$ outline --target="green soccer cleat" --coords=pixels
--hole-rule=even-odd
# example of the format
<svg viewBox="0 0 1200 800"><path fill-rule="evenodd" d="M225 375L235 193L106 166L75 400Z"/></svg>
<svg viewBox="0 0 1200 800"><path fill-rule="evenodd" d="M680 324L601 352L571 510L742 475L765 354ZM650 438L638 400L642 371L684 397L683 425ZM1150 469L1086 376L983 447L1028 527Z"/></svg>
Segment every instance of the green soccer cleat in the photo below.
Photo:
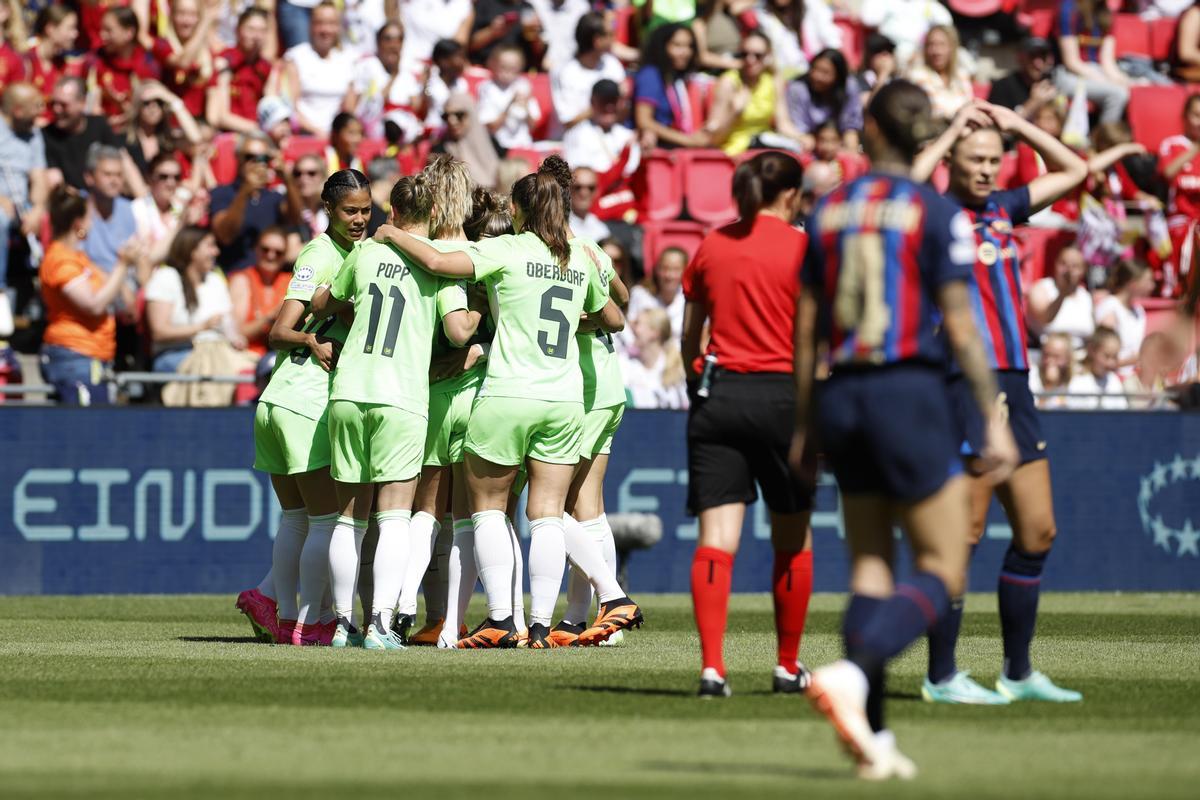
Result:
<svg viewBox="0 0 1200 800"><path fill-rule="evenodd" d="M990 691L969 677L969 673L965 671L957 671L953 676L946 680L935 684L926 677L922 687L922 696L926 702L953 704L986 705L1007 705L1011 700L1000 693Z"/></svg>
<svg viewBox="0 0 1200 800"><path fill-rule="evenodd" d="M336 624L336 628L334 632L330 646L334 648L361 647L365 644L363 634L359 631L345 618L339 617Z"/></svg>
<svg viewBox="0 0 1200 800"><path fill-rule="evenodd" d="M369 625L363 638L363 647L368 650L402 650L407 648L399 635L395 630L390 630L383 621L381 614L377 614Z"/></svg>
<svg viewBox="0 0 1200 800"><path fill-rule="evenodd" d="M1079 692L1062 688L1056 685L1043 673L1034 670L1027 678L1020 680L1009 679L1002 675L996 682L996 690L1011 702L1025 701L1037 701L1059 703L1081 702L1084 696Z"/></svg>

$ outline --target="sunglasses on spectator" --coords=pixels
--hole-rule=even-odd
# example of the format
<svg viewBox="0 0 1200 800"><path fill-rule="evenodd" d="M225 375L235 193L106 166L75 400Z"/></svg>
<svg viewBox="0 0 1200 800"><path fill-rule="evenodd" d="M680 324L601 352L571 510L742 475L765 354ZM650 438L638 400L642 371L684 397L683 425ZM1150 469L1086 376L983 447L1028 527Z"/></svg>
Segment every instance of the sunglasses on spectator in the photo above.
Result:
<svg viewBox="0 0 1200 800"><path fill-rule="evenodd" d="M591 192L597 190L597 184L580 184L578 183L573 185L573 190L584 192L582 191Z"/></svg>
<svg viewBox="0 0 1200 800"><path fill-rule="evenodd" d="M767 52L749 51L741 51L736 54L737 58L744 60L752 59L757 60L764 60L767 56Z"/></svg>
<svg viewBox="0 0 1200 800"><path fill-rule="evenodd" d="M260 254L267 257L279 257L285 255L286 249L263 246L261 245L257 248Z"/></svg>
<svg viewBox="0 0 1200 800"><path fill-rule="evenodd" d="M320 173L318 169L306 169L308 170L295 169L293 172L294 177L319 177Z"/></svg>
<svg viewBox="0 0 1200 800"><path fill-rule="evenodd" d="M155 173L153 176L154 180L161 181L178 181L181 177L181 172L170 172L168 173Z"/></svg>
<svg viewBox="0 0 1200 800"><path fill-rule="evenodd" d="M243 157L243 161L247 163L269 164L271 161L271 156L267 154L248 154Z"/></svg>
<svg viewBox="0 0 1200 800"><path fill-rule="evenodd" d="M465 111L453 111L447 112L445 116L449 119L454 119L459 120L466 119L469 115L469 113Z"/></svg>

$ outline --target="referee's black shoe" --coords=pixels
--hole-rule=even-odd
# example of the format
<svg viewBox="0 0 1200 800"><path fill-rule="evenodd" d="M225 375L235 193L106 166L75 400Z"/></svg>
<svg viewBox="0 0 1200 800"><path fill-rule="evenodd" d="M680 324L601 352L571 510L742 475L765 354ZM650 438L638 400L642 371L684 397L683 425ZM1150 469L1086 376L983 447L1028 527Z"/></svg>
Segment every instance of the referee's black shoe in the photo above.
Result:
<svg viewBox="0 0 1200 800"><path fill-rule="evenodd" d="M700 698L730 697L733 693L726 680L712 668L706 668L702 671L698 694Z"/></svg>
<svg viewBox="0 0 1200 800"><path fill-rule="evenodd" d="M784 694L803 693L808 687L811 681L811 672L801 663L797 662L797 668L794 674L781 666L776 666L773 676L773 692L777 694Z"/></svg>

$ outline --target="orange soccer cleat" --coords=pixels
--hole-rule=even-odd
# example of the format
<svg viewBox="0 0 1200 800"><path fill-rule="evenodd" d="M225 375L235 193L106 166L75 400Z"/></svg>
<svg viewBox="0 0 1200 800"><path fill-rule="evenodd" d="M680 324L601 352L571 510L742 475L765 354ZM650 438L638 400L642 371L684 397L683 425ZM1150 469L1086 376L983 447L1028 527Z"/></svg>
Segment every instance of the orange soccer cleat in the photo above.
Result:
<svg viewBox="0 0 1200 800"><path fill-rule="evenodd" d="M438 619L428 623L408 639L408 644L416 646L435 646L437 643L444 624L444 619Z"/></svg>
<svg viewBox="0 0 1200 800"><path fill-rule="evenodd" d="M528 630L527 635L528 642L526 646L530 649L540 650L541 649L553 649L560 646L552 637L547 626L539 623L533 623Z"/></svg>
<svg viewBox="0 0 1200 800"><path fill-rule="evenodd" d="M510 649L518 647L518 636L512 618L509 617L502 621L496 621L489 618L484 620L471 634L458 641L456 648L461 649Z"/></svg>
<svg viewBox="0 0 1200 800"><path fill-rule="evenodd" d="M599 615L591 627L581 633L577 642L578 646L591 646L598 645L620 630L640 628L644 619L639 606L627 596L602 604Z"/></svg>
<svg viewBox="0 0 1200 800"><path fill-rule="evenodd" d="M563 621L553 627L549 634L550 641L553 641L560 647L574 646L578 641L580 634L584 633L585 627L583 624L570 623Z"/></svg>

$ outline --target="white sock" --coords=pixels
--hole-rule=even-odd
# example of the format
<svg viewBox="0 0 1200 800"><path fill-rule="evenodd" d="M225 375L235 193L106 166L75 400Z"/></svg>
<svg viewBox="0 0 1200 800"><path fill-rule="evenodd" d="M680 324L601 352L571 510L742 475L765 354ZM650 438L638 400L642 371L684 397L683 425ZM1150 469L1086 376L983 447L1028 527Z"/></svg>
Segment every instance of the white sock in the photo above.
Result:
<svg viewBox="0 0 1200 800"><path fill-rule="evenodd" d="M564 613L563 621L569 623L587 625L594 594L592 586L586 576L576 567L572 564L569 569L567 580L567 606ZM568 559L570 552L568 547Z"/></svg>
<svg viewBox="0 0 1200 800"><path fill-rule="evenodd" d="M506 521L514 554L513 587L512 587L514 624L517 630L527 629L525 617L524 596L524 579L525 567L523 553L519 536L510 519L506 515Z"/></svg>
<svg viewBox="0 0 1200 800"><path fill-rule="evenodd" d="M434 516L422 511L412 515L409 531L409 549L399 595L397 610L400 614L415 615L417 610L417 593L427 569L429 568L433 553L433 543L440 530L440 525Z"/></svg>
<svg viewBox="0 0 1200 800"><path fill-rule="evenodd" d="M449 557L453 536L453 518L447 515L442 521L437 535L434 540L433 556L422 582L422 588L425 601L425 624L434 624L445 618L447 605L448 589Z"/></svg>
<svg viewBox="0 0 1200 800"><path fill-rule="evenodd" d="M623 597L625 593L605 560L597 542L585 527L589 524L595 525L595 520L581 524L569 515L564 515L565 538L567 555L573 565L579 569L595 589L601 604Z"/></svg>
<svg viewBox="0 0 1200 800"><path fill-rule="evenodd" d="M337 616L351 622L354 615L354 601L362 544L366 531L367 523L347 516L338 516L332 534L329 553L330 580L332 589L334 610Z"/></svg>
<svg viewBox="0 0 1200 800"><path fill-rule="evenodd" d="M304 508L283 510L272 549L272 581L274 585L280 620L294 620L298 619L297 596L301 553L308 533L308 517Z"/></svg>
<svg viewBox="0 0 1200 800"><path fill-rule="evenodd" d="M374 570L375 556L379 538L379 528L373 514L369 520L359 548L359 558L356 585L359 604L353 611L351 623L356 629L362 631L371 617L371 609L374 596Z"/></svg>
<svg viewBox="0 0 1200 800"><path fill-rule="evenodd" d="M330 545L334 526L337 520L337 513L308 518L308 532L299 558L299 590L300 598L297 620L306 625L312 625L319 620L326 605L325 599L329 593L330 557Z"/></svg>
<svg viewBox="0 0 1200 800"><path fill-rule="evenodd" d="M505 515L502 511L485 511L472 515L475 537L475 553L480 577L486 594L490 618L498 622L509 618L513 615L512 596L514 558Z"/></svg>
<svg viewBox="0 0 1200 800"><path fill-rule="evenodd" d="M531 596L530 619L532 624L550 625L561 585L566 561L566 554L563 519L559 517L544 517L530 522L531 541L528 562Z"/></svg>
<svg viewBox="0 0 1200 800"><path fill-rule="evenodd" d="M409 535L412 519L411 511L393 510L375 514L379 529L379 543L376 551L374 565L374 599L371 615L382 615L384 624L390 627L392 620L392 614L400 594L410 555L411 544Z"/></svg>
<svg viewBox="0 0 1200 800"><path fill-rule="evenodd" d="M326 588L321 603L319 620L321 624L330 624L336 620L336 614L333 607L332 587L329 580L328 560L326 560L326 567L325 582ZM336 513L334 517L336 520Z"/></svg>
<svg viewBox="0 0 1200 800"><path fill-rule="evenodd" d="M474 527L471 519L454 520L451 547L448 560L445 620L439 639L439 645L452 646L459 639L459 630L463 622L465 613L478 578L478 572L474 544Z"/></svg>
<svg viewBox="0 0 1200 800"><path fill-rule="evenodd" d="M618 562L614 536L606 514L601 514L598 518L580 523L598 544L605 561L613 574L618 575Z"/></svg>
<svg viewBox="0 0 1200 800"><path fill-rule="evenodd" d="M276 593L274 587L273 570L269 569L265 576L260 581L256 588L261 594L271 599L276 599Z"/></svg>

